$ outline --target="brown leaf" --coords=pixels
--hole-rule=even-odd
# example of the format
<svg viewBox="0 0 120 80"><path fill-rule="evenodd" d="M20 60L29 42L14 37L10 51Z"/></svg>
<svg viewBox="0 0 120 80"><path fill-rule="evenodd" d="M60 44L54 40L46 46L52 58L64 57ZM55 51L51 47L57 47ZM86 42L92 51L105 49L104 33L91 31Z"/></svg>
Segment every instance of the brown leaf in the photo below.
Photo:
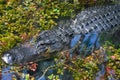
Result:
<svg viewBox="0 0 120 80"><path fill-rule="evenodd" d="M38 64L34 63L30 63L29 69L33 71L36 71L37 67Z"/></svg>
<svg viewBox="0 0 120 80"><path fill-rule="evenodd" d="M26 41L28 37L29 36L25 33L21 34L20 36L22 40L22 41Z"/></svg>

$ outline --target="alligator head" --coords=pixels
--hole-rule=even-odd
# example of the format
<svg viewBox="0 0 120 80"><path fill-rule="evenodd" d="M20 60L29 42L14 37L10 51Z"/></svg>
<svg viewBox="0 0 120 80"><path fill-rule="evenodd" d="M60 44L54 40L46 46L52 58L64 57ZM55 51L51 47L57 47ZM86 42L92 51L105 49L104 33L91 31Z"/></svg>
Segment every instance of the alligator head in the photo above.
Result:
<svg viewBox="0 0 120 80"><path fill-rule="evenodd" d="M60 51L62 47L63 48L64 48L63 45L63 44L59 38L54 34L50 31L51 32L47 31L44 31L40 33L35 42L33 45L30 45L30 43L26 43L13 48L8 51L3 53L2 60L6 63L11 65L16 64L23 64L31 61L35 61L37 59L42 60L40 59L45 60L47 57L47 59L55 54L51 54L57 51Z"/></svg>
<svg viewBox="0 0 120 80"><path fill-rule="evenodd" d="M36 52L36 48L35 50L34 46L31 46L26 44L24 45L20 45L11 49L8 51L4 52L2 58L4 62L11 65L16 64L22 64L26 62L31 61L36 55L37 57Z"/></svg>

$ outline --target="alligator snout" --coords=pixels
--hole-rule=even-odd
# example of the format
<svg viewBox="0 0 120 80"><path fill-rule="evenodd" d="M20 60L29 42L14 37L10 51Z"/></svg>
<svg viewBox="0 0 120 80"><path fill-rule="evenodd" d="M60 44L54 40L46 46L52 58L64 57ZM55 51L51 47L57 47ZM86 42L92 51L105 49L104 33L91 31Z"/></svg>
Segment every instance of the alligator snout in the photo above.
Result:
<svg viewBox="0 0 120 80"><path fill-rule="evenodd" d="M36 58L34 57L37 56L36 49L34 48L35 47L22 45L20 46L15 47L4 53L3 52L2 60L6 63L11 65L16 64L23 64L32 60Z"/></svg>
<svg viewBox="0 0 120 80"><path fill-rule="evenodd" d="M3 55L2 59L5 63L10 64L14 63L13 62L12 59L13 61L12 57L13 56L8 53L7 53Z"/></svg>

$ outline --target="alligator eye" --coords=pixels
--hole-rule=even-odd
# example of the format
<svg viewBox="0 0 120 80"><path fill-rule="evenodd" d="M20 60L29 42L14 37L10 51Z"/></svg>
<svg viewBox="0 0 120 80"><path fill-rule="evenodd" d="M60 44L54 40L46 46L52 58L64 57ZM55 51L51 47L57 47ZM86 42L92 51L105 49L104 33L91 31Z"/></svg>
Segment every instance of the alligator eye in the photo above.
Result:
<svg viewBox="0 0 120 80"><path fill-rule="evenodd" d="M12 57L12 61L15 61L15 57Z"/></svg>

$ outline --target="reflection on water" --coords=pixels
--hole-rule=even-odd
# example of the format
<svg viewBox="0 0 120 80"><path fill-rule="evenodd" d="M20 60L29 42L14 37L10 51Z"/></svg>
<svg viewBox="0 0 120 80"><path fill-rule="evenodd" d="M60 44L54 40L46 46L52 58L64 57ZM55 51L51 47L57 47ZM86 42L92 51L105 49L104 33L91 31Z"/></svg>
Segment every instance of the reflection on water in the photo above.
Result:
<svg viewBox="0 0 120 80"><path fill-rule="evenodd" d="M2 70L2 80L12 80L13 73L11 72L9 71L11 71L11 67L9 66L5 67L3 67Z"/></svg>

